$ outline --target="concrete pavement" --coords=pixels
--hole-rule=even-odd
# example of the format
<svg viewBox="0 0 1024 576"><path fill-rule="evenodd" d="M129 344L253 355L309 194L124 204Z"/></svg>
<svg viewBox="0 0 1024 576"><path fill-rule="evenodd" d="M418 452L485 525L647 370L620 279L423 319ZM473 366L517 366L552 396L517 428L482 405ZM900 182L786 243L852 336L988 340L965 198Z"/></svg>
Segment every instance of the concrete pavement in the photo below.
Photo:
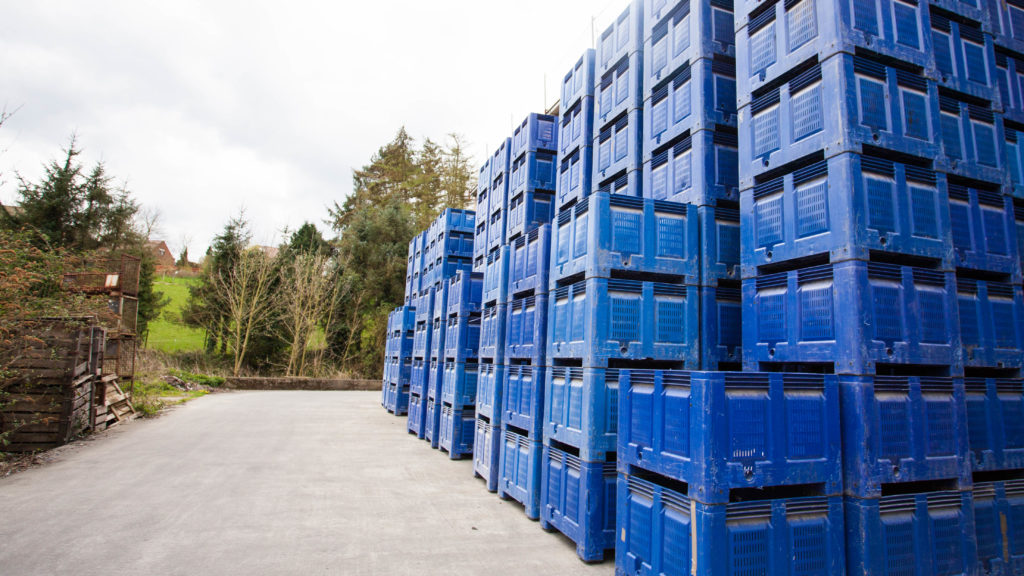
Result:
<svg viewBox="0 0 1024 576"><path fill-rule="evenodd" d="M473 477L470 461L455 461L405 432L405 419L389 415L379 406L379 392L237 392L200 398L156 420L134 422L111 431L108 437L63 452L53 463L0 480L0 575L244 575L307 574L524 575L611 575L613 562L588 566L578 560L573 543L559 534L547 534L513 502L502 502Z"/></svg>

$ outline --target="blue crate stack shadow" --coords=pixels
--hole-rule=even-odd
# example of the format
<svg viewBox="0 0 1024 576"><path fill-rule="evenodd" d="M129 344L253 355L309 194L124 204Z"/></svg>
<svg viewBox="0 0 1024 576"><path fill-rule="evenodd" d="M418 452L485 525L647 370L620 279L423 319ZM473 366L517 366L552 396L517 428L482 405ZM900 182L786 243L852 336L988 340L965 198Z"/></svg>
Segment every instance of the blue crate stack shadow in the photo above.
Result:
<svg viewBox="0 0 1024 576"><path fill-rule="evenodd" d="M481 166L475 212L449 210L410 244L405 305L390 315L381 403L396 415L408 412L408 430L457 458L472 454L474 474L497 496L521 503L527 516L573 540L583 561L601 561L613 550L619 575L773 573L828 574L1024 574L1024 300L1021 269L1024 249L1024 51L1024 6L1001 2L866 0L633 1L567 72L556 115L530 114Z"/></svg>

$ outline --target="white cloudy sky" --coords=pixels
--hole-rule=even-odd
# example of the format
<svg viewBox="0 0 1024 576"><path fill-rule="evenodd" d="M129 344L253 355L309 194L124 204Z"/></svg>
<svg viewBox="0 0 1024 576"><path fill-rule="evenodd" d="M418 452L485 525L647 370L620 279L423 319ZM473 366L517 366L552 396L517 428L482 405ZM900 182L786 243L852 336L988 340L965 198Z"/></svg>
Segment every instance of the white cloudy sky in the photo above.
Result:
<svg viewBox="0 0 1024 576"><path fill-rule="evenodd" d="M351 174L404 124L414 137L440 139L453 130L467 137L478 163L509 133L513 123L557 100L560 80L592 41L592 18L598 35L626 5L626 0L538 0L300 1L0 0L0 106L17 112L0 130L1 201L16 199L15 171L30 180L39 178L44 163L59 156L71 133L77 133L87 163L104 160L110 173L125 181L143 205L161 211L161 235L178 252L182 238L191 237L190 254L199 255L229 216L244 207L260 243L277 242L282 229L310 220L322 227L326 206L351 190Z"/></svg>

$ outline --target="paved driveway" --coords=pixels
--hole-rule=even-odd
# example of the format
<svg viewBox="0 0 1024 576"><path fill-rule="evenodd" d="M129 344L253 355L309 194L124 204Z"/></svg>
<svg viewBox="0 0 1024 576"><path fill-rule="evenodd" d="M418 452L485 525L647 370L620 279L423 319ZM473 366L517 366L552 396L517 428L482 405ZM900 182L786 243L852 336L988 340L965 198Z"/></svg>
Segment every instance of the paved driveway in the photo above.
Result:
<svg viewBox="0 0 1024 576"><path fill-rule="evenodd" d="M377 574L454 575L611 575L613 564L585 565L575 556L575 546L561 535L544 533L514 502L502 502L472 476L471 461L455 462L405 432L405 420L383 412L377 392L238 392L209 396L192 402L156 420L134 422L111 431L108 437L65 450L54 463L0 480L0 572L3 576L72 574L76 576L128 574L149 575Z"/></svg>

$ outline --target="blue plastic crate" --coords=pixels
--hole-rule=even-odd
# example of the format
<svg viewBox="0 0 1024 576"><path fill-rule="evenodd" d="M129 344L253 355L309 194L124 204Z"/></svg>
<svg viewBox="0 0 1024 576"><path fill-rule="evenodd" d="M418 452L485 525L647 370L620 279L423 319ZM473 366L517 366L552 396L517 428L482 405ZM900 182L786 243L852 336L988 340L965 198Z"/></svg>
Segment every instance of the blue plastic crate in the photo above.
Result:
<svg viewBox="0 0 1024 576"><path fill-rule="evenodd" d="M933 7L939 8L946 12L952 13L957 18L966 19L979 24L986 34L991 34L993 30L991 22L991 16L986 2L977 0L930 0L929 4Z"/></svg>
<svg viewBox="0 0 1024 576"><path fill-rule="evenodd" d="M828 253L832 261L869 258L871 252L885 252L935 259L948 268L952 263L950 208L946 176L924 166L895 162L877 150L879 155L843 154L825 160L815 157L813 163L798 166L741 192L741 213L746 217L741 228L744 278L754 276L759 266Z"/></svg>
<svg viewBox="0 0 1024 576"><path fill-rule="evenodd" d="M1020 53L1024 53L1024 4L1017 2L1001 2L994 0L990 0L984 3L989 13L989 24L997 45L1002 46Z"/></svg>
<svg viewBox="0 0 1024 576"><path fill-rule="evenodd" d="M608 179L600 183L595 185L593 191L596 193L605 193L615 195L634 197L638 198L643 197L642 184L642 170L632 170L628 172L619 172Z"/></svg>
<svg viewBox="0 0 1024 576"><path fill-rule="evenodd" d="M953 273L878 262L846 261L840 263L811 266L743 280L743 316L749 320L743 324L743 359L746 370L756 371L773 363L829 363L837 374L873 374L880 364L927 365L948 369L952 375L962 375L963 365L955 296L955 278Z"/></svg>
<svg viewBox="0 0 1024 576"><path fill-rule="evenodd" d="M387 363L385 363L384 372L382 379L381 402L382 407L386 407L387 401L388 385L388 368Z"/></svg>
<svg viewBox="0 0 1024 576"><path fill-rule="evenodd" d="M490 253L499 248L506 243L508 229L507 226L507 210L503 208L492 212L489 217L488 225L487 250Z"/></svg>
<svg viewBox="0 0 1024 576"><path fill-rule="evenodd" d="M563 112L583 98L593 97L595 84L594 78L595 70L596 51L592 49L586 49L580 58L568 72L563 79L561 87L561 105ZM559 135L560 152L565 150L564 132Z"/></svg>
<svg viewBox="0 0 1024 576"><path fill-rule="evenodd" d="M541 437L545 391L545 370L543 366L524 364L512 364L505 368L504 388L502 394L502 422L526 432L530 440L540 441Z"/></svg>
<svg viewBox="0 0 1024 576"><path fill-rule="evenodd" d="M461 231L445 231L440 233L437 238L435 262L439 259L446 257L472 258L474 250L474 245L475 223L474 230L469 232Z"/></svg>
<svg viewBox="0 0 1024 576"><path fill-rule="evenodd" d="M548 308L548 295L542 294L522 297L511 300L508 306L508 312L505 359L511 363L511 359L526 360L536 366L546 366L546 355Z"/></svg>
<svg viewBox="0 0 1024 576"><path fill-rule="evenodd" d="M595 119L596 125L604 125L619 116L629 111L643 107L643 93L642 56L640 52L635 52L629 55L625 55L598 79L595 96L597 104Z"/></svg>
<svg viewBox="0 0 1024 576"><path fill-rule="evenodd" d="M1021 273L1016 234L1016 227L1013 198L1002 194L1000 186L952 179L948 184L950 220L952 227L952 240L956 267L1005 274L1017 279Z"/></svg>
<svg viewBox="0 0 1024 576"><path fill-rule="evenodd" d="M965 392L971 467L976 472L986 472L1019 469L1024 469L1024 380L997 378L965 378Z"/></svg>
<svg viewBox="0 0 1024 576"><path fill-rule="evenodd" d="M973 490L973 501L979 573L994 576L1009 576L1015 574L1024 574L1024 491L1024 480L1016 479L1004 481L976 483Z"/></svg>
<svg viewBox="0 0 1024 576"><path fill-rule="evenodd" d="M909 576L929 576L939 574L976 574L977 552L974 515L971 492L941 491L889 496L873 499L845 498L847 573L869 576L896 574L905 574Z"/></svg>
<svg viewBox="0 0 1024 576"><path fill-rule="evenodd" d="M426 430L425 424L426 420L426 404L425 397L411 392L409 400L409 405L407 423L407 431L415 435L420 439L424 439Z"/></svg>
<svg viewBox="0 0 1024 576"><path fill-rule="evenodd" d="M511 162L511 138L507 138L492 155L490 163L491 167L491 184L489 192L489 207L488 211L491 215L496 211L506 209L507 197L509 189Z"/></svg>
<svg viewBox="0 0 1024 576"><path fill-rule="evenodd" d="M840 392L836 376L788 373L699 372L640 370L622 370L619 382L618 461L688 484L690 499L711 504L727 504L733 490L785 486L818 485L821 495L843 495L842 442L840 424Z"/></svg>
<svg viewBox="0 0 1024 576"><path fill-rule="evenodd" d="M673 70L698 59L710 59L723 56L735 61L735 33L732 2L728 0L719 0L715 2L691 2L687 0L654 0L646 2L644 56L645 95L649 96L651 88L670 76ZM735 71L732 72L733 86L735 90ZM731 106L735 109L735 95Z"/></svg>
<svg viewBox="0 0 1024 576"><path fill-rule="evenodd" d="M559 214L552 236L552 287L560 280L583 274L587 278L609 278L615 270L641 273L650 273L673 276L688 284L698 284L700 277L700 256L698 210L696 206L598 192Z"/></svg>
<svg viewBox="0 0 1024 576"><path fill-rule="evenodd" d="M477 231L474 237L474 249L472 269L473 273L483 274L486 269L487 241L489 218L487 217L479 218Z"/></svg>
<svg viewBox="0 0 1024 576"><path fill-rule="evenodd" d="M619 369L602 368L554 366L547 368L546 380L547 390L544 395L544 416L543 433L546 441L554 441L576 448L578 457L586 461L603 461L616 452L618 413Z"/></svg>
<svg viewBox="0 0 1024 576"><path fill-rule="evenodd" d="M386 403L386 407L387 411L397 416L406 416L408 412L409 391L408 380L403 384L389 384Z"/></svg>
<svg viewBox="0 0 1024 576"><path fill-rule="evenodd" d="M472 234L475 228L475 220L476 216L475 212L471 210L451 208L444 208L434 222L436 236L440 237L444 232L455 232L465 234Z"/></svg>
<svg viewBox="0 0 1024 576"><path fill-rule="evenodd" d="M621 173L637 171L641 168L643 120L643 110L633 109L612 119L606 124L595 129L593 144L594 150L594 168L593 181L599 185L611 179Z"/></svg>
<svg viewBox="0 0 1024 576"><path fill-rule="evenodd" d="M554 193L538 191L520 191L511 198L509 203L507 239L511 242L541 225L548 224L552 221L554 214Z"/></svg>
<svg viewBox="0 0 1024 576"><path fill-rule="evenodd" d="M939 99L942 150L938 158L937 168L951 174L981 181L1003 183L1005 176L1003 145L1005 140L1002 115L994 110L991 101L975 100L949 92L940 92Z"/></svg>
<svg viewBox="0 0 1024 576"><path fill-rule="evenodd" d="M417 323L416 329L414 335L414 342L412 352L413 357L425 358L430 356L430 340L432 333L432 325L430 321L424 320Z"/></svg>
<svg viewBox="0 0 1024 576"><path fill-rule="evenodd" d="M842 409L844 486L845 494L858 498L879 498L883 493L883 485L909 482L946 481L956 483L960 489L971 489L971 470L968 452L968 422L964 394L964 384L962 378L890 376L844 376L839 377Z"/></svg>
<svg viewBox="0 0 1024 576"><path fill-rule="evenodd" d="M507 315L507 304L492 304L485 305L481 315L481 333L479 353L479 358L488 359L497 364L504 364Z"/></svg>
<svg viewBox="0 0 1024 576"><path fill-rule="evenodd" d="M591 146L594 138L595 108L595 98L591 95L580 98L570 105L566 104L562 109L559 127L559 160L561 161L570 156L575 150Z"/></svg>
<svg viewBox="0 0 1024 576"><path fill-rule="evenodd" d="M1004 137L1003 148L1005 152L1007 182L1004 189L1005 193L1015 198L1024 198L1024 147L1021 142L1024 138L1024 126L1008 121L1004 123Z"/></svg>
<svg viewBox="0 0 1024 576"><path fill-rule="evenodd" d="M745 96L782 76L813 57L823 62L838 53L852 54L859 51L866 51L925 69L933 67L933 54L927 3L913 4L892 0L858 0L857 4L850 2L759 0L746 0L736 4L737 81L741 87L738 106L742 107L749 103Z"/></svg>
<svg viewBox="0 0 1024 576"><path fill-rule="evenodd" d="M1020 258L1022 270L1024 270L1024 199L1013 198L1015 227L1016 231L1018 256Z"/></svg>
<svg viewBox="0 0 1024 576"><path fill-rule="evenodd" d="M742 312L741 291L739 282L723 281L716 286L700 288L701 298L701 320L700 333L701 337L700 366L701 370L714 370L739 369L742 362Z"/></svg>
<svg viewBox="0 0 1024 576"><path fill-rule="evenodd" d="M557 156L556 152L540 151L525 153L512 162L510 175L509 192L509 210L512 210L512 198L524 191L539 191L554 192L556 186L557 170Z"/></svg>
<svg viewBox="0 0 1024 576"><path fill-rule="evenodd" d="M490 157L485 159L478 172L476 213L477 211L477 224L479 224L479 216L488 212L489 208L489 189L492 181L491 176L491 170Z"/></svg>
<svg viewBox="0 0 1024 576"><path fill-rule="evenodd" d="M431 334L429 344L429 352L428 357L432 358L438 358L443 362L445 355L445 346L447 342L447 317L443 315L439 316L435 313L432 323Z"/></svg>
<svg viewBox="0 0 1024 576"><path fill-rule="evenodd" d="M533 153L541 151L547 151L553 154L557 152L558 136L558 118L550 115L536 113L532 113L514 130L512 138L511 157L513 161L528 153Z"/></svg>
<svg viewBox="0 0 1024 576"><path fill-rule="evenodd" d="M819 574L844 575L845 552L843 499L839 497L799 497L710 505L693 501L680 489L636 476L620 473L618 478L616 576L690 575L703 576L754 574Z"/></svg>
<svg viewBox="0 0 1024 576"><path fill-rule="evenodd" d="M428 391L430 370L431 363L429 358L414 358L412 362L412 367L410 373L410 393L425 397Z"/></svg>
<svg viewBox="0 0 1024 576"><path fill-rule="evenodd" d="M509 296L521 295L525 293L534 294L547 293L549 286L550 259L551 253L551 224L545 224L512 241L510 248L509 273Z"/></svg>
<svg viewBox="0 0 1024 576"><path fill-rule="evenodd" d="M550 301L549 330L549 360L564 359L581 359L584 366L604 366L611 359L669 361L681 363L683 367L696 368L699 362L699 290L691 286L632 280L592 278L571 285L558 288Z"/></svg>
<svg viewBox="0 0 1024 576"><path fill-rule="evenodd" d="M1024 85L1020 82L1024 74L1024 54L1002 47L996 46L994 50L996 81L998 85L1001 104L1005 120L1024 124Z"/></svg>
<svg viewBox="0 0 1024 576"><path fill-rule="evenodd" d="M587 562L598 562L605 560L605 550L612 551L615 547L616 516L615 512L617 475L615 462L586 462L571 454L546 444L543 449L543 459L541 501L541 527L557 529L576 543L578 557Z"/></svg>
<svg viewBox="0 0 1024 576"><path fill-rule="evenodd" d="M593 190L592 178L593 174L593 149L590 145L574 150L570 155L560 156L559 179L556 189L555 202L556 207L561 210L570 205L589 196ZM588 142L592 140L592 135L588 137Z"/></svg>
<svg viewBox="0 0 1024 576"><path fill-rule="evenodd" d="M498 484L498 496L503 499L513 498L524 506L526 517L538 520L540 509L542 444L538 441L532 441L526 436L508 428L504 423L501 430L502 440L500 451L500 476Z"/></svg>
<svg viewBox="0 0 1024 576"><path fill-rule="evenodd" d="M964 18L931 4L929 16L936 69L940 85L982 98L993 99L997 93L997 85L994 48L992 36L983 31L981 22Z"/></svg>
<svg viewBox="0 0 1024 576"><path fill-rule="evenodd" d="M460 271L450 279L449 284L447 307L447 315L466 316L480 312L482 303L483 285L483 274Z"/></svg>
<svg viewBox="0 0 1024 576"><path fill-rule="evenodd" d="M459 362L474 360L478 357L478 352L480 341L481 324L479 314L475 315L452 315L447 317L446 321L444 355L444 359Z"/></svg>
<svg viewBox="0 0 1024 576"><path fill-rule="evenodd" d="M510 254L510 248L506 245L492 251L488 254L483 283L483 302L485 306L493 303L504 304L508 301L509 268Z"/></svg>
<svg viewBox="0 0 1024 576"><path fill-rule="evenodd" d="M735 64L732 60L724 57L702 59L684 63L662 79L645 90L645 99L643 160L648 161L655 150L686 132L696 133L700 130L712 130L719 126L730 126L735 129L737 120Z"/></svg>
<svg viewBox="0 0 1024 576"><path fill-rule="evenodd" d="M408 387L411 380L412 358L405 355L405 357L394 357L390 359L391 367L389 374L389 384L399 384Z"/></svg>
<svg viewBox="0 0 1024 576"><path fill-rule="evenodd" d="M599 37L596 56L595 75L599 78L623 57L641 51L644 38L643 13L643 0L630 0L628 6Z"/></svg>
<svg viewBox="0 0 1024 576"><path fill-rule="evenodd" d="M430 443L431 448L438 449L440 444L440 427L441 401L437 398L428 396L426 400L426 410L424 420L424 439Z"/></svg>
<svg viewBox="0 0 1024 576"><path fill-rule="evenodd" d="M650 159L643 164L643 188L645 196L654 199L688 203L702 206L715 204L720 200L739 202L738 137L734 130L720 126L714 130L702 130L695 133L684 133L660 147L650 151Z"/></svg>
<svg viewBox="0 0 1024 576"><path fill-rule="evenodd" d="M980 280L958 275L957 282L958 311L964 362L965 367L974 368L1019 369L1024 368L1024 294L1020 285L988 280Z"/></svg>
<svg viewBox="0 0 1024 576"><path fill-rule="evenodd" d="M473 449L473 467L474 475L484 480L487 491L496 492L498 485L498 475L500 455L500 446L502 440L500 426L496 428L486 419L478 415L476 419Z"/></svg>
<svg viewBox="0 0 1024 576"><path fill-rule="evenodd" d="M415 309L410 306L402 306L394 309L389 318L390 323L389 330L392 334L403 334L412 331L415 324Z"/></svg>
<svg viewBox="0 0 1024 576"><path fill-rule="evenodd" d="M475 362L449 361L444 362L443 384L440 397L442 402L459 408L466 407L471 407L475 409L478 386L479 368L479 363Z"/></svg>
<svg viewBox="0 0 1024 576"><path fill-rule="evenodd" d="M428 277L432 286L436 287L447 282L460 271L465 271L471 273L473 264L471 256L455 256L448 255L440 257L435 263L431 273Z"/></svg>
<svg viewBox="0 0 1024 576"><path fill-rule="evenodd" d="M449 458L455 460L472 455L476 428L476 417L472 406L466 407L461 407L443 404L441 408L440 423L440 433L439 448L449 454Z"/></svg>
<svg viewBox="0 0 1024 576"><path fill-rule="evenodd" d="M702 206L697 208L699 224L701 258L700 263L701 269L699 281L700 286L717 286L720 281L738 281L740 277L740 240L741 236L739 211L735 205L722 202L718 205Z"/></svg>
<svg viewBox="0 0 1024 576"><path fill-rule="evenodd" d="M819 63L811 62L780 78L780 83L768 85L753 93L752 102L739 110L739 125L745 128L741 137L748 145L740 147L740 188L745 189L753 186L759 177L816 152L823 152L826 158L845 152L865 153L865 148L877 147L927 159L936 158L940 149L938 86L922 72L898 68L892 63L855 55L841 54Z"/></svg>
<svg viewBox="0 0 1024 576"><path fill-rule="evenodd" d="M479 371L477 388L476 407L477 414L486 418L490 423L500 424L501 420L503 389L507 367L503 364L488 362L481 362L478 367Z"/></svg>

